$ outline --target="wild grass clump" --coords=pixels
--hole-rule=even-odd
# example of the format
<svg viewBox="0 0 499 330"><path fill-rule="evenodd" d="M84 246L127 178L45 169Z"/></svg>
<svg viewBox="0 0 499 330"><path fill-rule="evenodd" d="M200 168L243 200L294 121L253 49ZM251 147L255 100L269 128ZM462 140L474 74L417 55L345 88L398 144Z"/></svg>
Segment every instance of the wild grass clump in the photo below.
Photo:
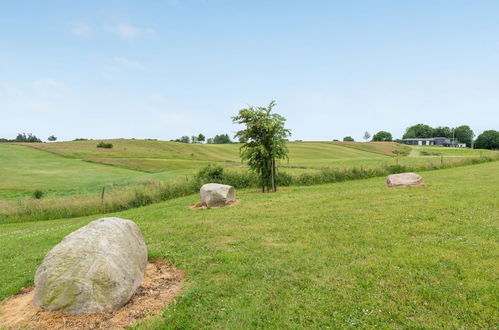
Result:
<svg viewBox="0 0 499 330"><path fill-rule="evenodd" d="M179 197L190 195L198 191L198 184L194 180L190 179L164 183L166 182L153 181L140 184L136 186L108 192L103 199L99 196L90 197L86 196L74 196L58 198L34 199L23 199L16 202L8 201L3 201L0 210L0 222L23 222L78 217L93 214L100 214L120 211L132 208L144 206Z"/></svg>

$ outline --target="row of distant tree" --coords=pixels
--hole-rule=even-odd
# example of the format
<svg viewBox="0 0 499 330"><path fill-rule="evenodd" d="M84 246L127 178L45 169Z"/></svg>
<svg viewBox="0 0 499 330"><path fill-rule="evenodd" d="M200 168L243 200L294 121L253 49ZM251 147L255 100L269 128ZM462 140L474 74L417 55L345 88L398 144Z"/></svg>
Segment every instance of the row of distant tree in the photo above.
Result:
<svg viewBox="0 0 499 330"><path fill-rule="evenodd" d="M472 144L474 133L468 125L463 125L458 127L452 128L445 126L441 126L434 128L428 125L422 124L418 124L407 128L403 138L426 138L439 137L454 138L461 143L465 143L468 147ZM219 134L212 138L206 139L205 135L201 134L194 136L182 136L180 139L170 140L175 142L188 143L227 144L234 143L228 134ZM491 130L487 130L478 136L474 142L474 147L482 149L499 149L499 131ZM386 131L379 131L371 137L370 133L366 131L363 137L365 141L382 142L386 142L393 141L393 137L391 133ZM30 133L19 133L15 139L10 139L0 138L0 142L43 142L38 137ZM345 136L342 141L351 142L356 141L350 136ZM46 139L52 142L57 140L57 136L51 135ZM245 143L244 139L239 138L239 143ZM75 141L82 140L87 139L75 139Z"/></svg>
<svg viewBox="0 0 499 330"><path fill-rule="evenodd" d="M15 139L10 139L0 138L0 142L32 142L30 143L37 142L42 142L41 139L40 139L31 133L25 134L27 133L19 133ZM48 141L55 141L58 139L53 135L52 135L47 138Z"/></svg>
<svg viewBox="0 0 499 330"><path fill-rule="evenodd" d="M424 124L417 124L407 128L402 138L431 138L438 137L453 138L461 143L465 143L469 147L474 143L475 148L488 149L499 149L499 132L494 130L489 130L485 131L474 140L475 135L472 129L468 125L464 125L453 128L445 126L434 127ZM380 131L373 135L371 141L393 141L393 137L391 133L386 131ZM365 141L369 141L371 137L370 133L366 131L363 137ZM355 140L350 136L345 136L342 141L350 142Z"/></svg>
<svg viewBox="0 0 499 330"><path fill-rule="evenodd" d="M206 139L206 138L202 133L198 134L200 135L188 137L190 136L183 136L180 138L172 140L170 140L174 142L189 143L202 143L206 141L207 144L227 144L234 143L230 138L228 134L221 134L214 136L216 137Z"/></svg>
<svg viewBox="0 0 499 330"><path fill-rule="evenodd" d="M377 133L373 135L371 141L376 142L386 142L393 141L393 139L392 134L386 131L380 131ZM347 136L343 138L344 143L345 142L353 142L355 141L351 136ZM368 141L371 137L370 133L366 131L364 134L364 140Z"/></svg>

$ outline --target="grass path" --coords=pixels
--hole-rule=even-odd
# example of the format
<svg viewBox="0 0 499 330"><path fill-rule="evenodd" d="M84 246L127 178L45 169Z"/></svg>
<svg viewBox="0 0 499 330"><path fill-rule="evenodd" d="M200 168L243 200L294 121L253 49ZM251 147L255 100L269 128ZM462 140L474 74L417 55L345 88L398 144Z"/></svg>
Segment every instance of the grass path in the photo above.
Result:
<svg viewBox="0 0 499 330"><path fill-rule="evenodd" d="M136 221L143 232L151 257L163 257L187 272L187 285L178 301L164 311L165 319L148 321L140 326L150 328L263 328L340 328L351 327L374 328L494 328L498 323L499 287L498 283L499 231L499 163L484 164L422 173L428 187L390 189L385 187L384 177L309 187L293 187L284 192L268 195L245 191L239 192L240 204L234 207L195 211L185 208L198 200L196 195L115 214ZM69 233L97 217L90 217L39 222L0 225L0 299L17 292L21 287L32 283L34 272L48 250Z"/></svg>

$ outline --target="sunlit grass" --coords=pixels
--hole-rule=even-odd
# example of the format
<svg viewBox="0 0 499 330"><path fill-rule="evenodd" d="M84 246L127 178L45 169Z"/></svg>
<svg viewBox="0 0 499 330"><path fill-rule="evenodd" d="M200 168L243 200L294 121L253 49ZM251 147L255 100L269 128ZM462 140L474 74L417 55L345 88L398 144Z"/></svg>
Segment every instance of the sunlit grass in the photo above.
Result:
<svg viewBox="0 0 499 330"><path fill-rule="evenodd" d="M498 303L499 199L499 162L422 173L426 187L387 189L384 177L307 187L289 187L277 194L260 194L253 189L238 191L239 205L233 207L195 211L186 208L199 200L198 194L113 214L136 221L143 233L151 256L164 258L186 272L186 284L179 299L165 310L164 319L155 319L142 323L138 328L352 328L495 328L499 321L496 307ZM16 293L21 287L32 284L34 273L47 251L69 233L100 216L95 215L90 217L0 225L0 299Z"/></svg>

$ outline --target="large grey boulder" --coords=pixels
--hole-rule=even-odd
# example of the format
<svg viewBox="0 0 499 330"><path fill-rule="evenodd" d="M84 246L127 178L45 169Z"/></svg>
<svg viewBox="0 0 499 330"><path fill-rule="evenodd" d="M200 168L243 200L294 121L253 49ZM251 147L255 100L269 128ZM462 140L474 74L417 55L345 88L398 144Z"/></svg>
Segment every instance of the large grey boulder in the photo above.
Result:
<svg viewBox="0 0 499 330"><path fill-rule="evenodd" d="M73 315L77 315L111 311L117 309L127 303L139 285L142 283L147 262L147 249L141 233L136 224L132 221L118 218L103 218L92 222L68 235L48 253L36 272L35 279L35 293L33 304L48 310L54 310Z"/></svg>
<svg viewBox="0 0 499 330"><path fill-rule="evenodd" d="M387 185L390 187L408 186L421 184L423 178L419 175L415 173L402 173L398 174L393 174L388 176L387 179Z"/></svg>
<svg viewBox="0 0 499 330"><path fill-rule="evenodd" d="M224 206L236 200L236 193L234 187L227 185L220 184L214 183L209 183L201 186L200 192L202 203L209 207Z"/></svg>

